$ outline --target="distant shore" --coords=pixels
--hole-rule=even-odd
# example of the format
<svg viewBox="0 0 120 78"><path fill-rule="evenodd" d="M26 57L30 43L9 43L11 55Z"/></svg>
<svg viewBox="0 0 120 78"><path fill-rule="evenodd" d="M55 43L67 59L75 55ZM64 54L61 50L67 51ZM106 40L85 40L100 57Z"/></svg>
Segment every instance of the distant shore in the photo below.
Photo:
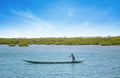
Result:
<svg viewBox="0 0 120 78"><path fill-rule="evenodd" d="M120 46L120 36L115 36L117 37L81 37L67 38L0 38L0 44L6 44L12 47L12 46L16 46L17 45L21 47L28 46L33 44L42 45L97 45L106 46L110 46L115 45Z"/></svg>

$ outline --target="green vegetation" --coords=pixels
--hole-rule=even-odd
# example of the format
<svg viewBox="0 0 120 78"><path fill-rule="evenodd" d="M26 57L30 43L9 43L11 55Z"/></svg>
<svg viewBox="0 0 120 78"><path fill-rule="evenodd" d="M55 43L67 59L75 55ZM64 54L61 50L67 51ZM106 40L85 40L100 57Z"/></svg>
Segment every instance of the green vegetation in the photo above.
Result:
<svg viewBox="0 0 120 78"><path fill-rule="evenodd" d="M52 45L50 44L58 45L100 45L104 46L108 45L106 46L115 45L119 45L120 47L120 36L115 36L117 37L88 37L86 38L82 37L68 38L0 38L0 44L8 44L10 46L17 46L15 45L22 46L28 46L32 44L33 44L44 45L42 44L47 45Z"/></svg>
<svg viewBox="0 0 120 78"><path fill-rule="evenodd" d="M10 46L13 47L11 46L16 46L16 44L12 43L8 45Z"/></svg>
<svg viewBox="0 0 120 78"><path fill-rule="evenodd" d="M28 46L28 43L26 42L20 42L19 41L18 46L22 46L20 47L24 46Z"/></svg>

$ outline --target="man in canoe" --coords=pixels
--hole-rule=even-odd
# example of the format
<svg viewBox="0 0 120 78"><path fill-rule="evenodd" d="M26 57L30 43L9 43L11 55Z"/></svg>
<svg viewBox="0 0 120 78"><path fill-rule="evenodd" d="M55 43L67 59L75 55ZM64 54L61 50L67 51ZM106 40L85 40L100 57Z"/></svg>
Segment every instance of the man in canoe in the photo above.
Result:
<svg viewBox="0 0 120 78"><path fill-rule="evenodd" d="M68 57L72 57L72 62L75 62L75 57L72 52L71 55Z"/></svg>

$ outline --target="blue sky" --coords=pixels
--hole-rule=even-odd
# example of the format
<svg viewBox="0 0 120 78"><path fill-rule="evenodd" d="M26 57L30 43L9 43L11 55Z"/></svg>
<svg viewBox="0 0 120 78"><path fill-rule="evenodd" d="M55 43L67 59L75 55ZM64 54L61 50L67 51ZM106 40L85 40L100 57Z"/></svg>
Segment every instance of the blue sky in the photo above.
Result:
<svg viewBox="0 0 120 78"><path fill-rule="evenodd" d="M0 37L6 37L10 38L15 37L15 38L20 37L26 37L30 38L37 37L65 37L63 36L70 37L84 37L103 36L120 36L120 0L0 0Z"/></svg>

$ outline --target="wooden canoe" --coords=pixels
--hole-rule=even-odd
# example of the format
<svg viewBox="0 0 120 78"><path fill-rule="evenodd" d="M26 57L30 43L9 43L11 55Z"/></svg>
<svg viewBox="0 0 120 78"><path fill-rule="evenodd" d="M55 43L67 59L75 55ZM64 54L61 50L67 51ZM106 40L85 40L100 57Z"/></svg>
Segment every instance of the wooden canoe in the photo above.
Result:
<svg viewBox="0 0 120 78"><path fill-rule="evenodd" d="M84 61L73 61L75 62L69 61L41 61L29 60L22 60L29 63L40 64L65 64L76 63L80 63Z"/></svg>

